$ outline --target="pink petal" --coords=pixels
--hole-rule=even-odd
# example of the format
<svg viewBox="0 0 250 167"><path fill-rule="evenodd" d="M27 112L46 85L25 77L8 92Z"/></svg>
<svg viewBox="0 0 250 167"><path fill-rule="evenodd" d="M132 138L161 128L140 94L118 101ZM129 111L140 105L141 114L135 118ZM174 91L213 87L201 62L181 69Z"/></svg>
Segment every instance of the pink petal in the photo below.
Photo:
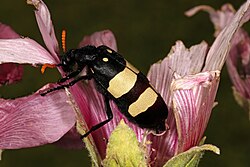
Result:
<svg viewBox="0 0 250 167"><path fill-rule="evenodd" d="M242 96L246 98L250 98L250 83L249 85L250 78L248 77L250 74L250 70L249 66L250 62L250 55L249 57L250 49L250 39L246 31L242 29L240 29L236 34L232 42L232 47L229 53L229 57L226 62L227 64L227 68L230 75L229 75L236 89L241 95Z"/></svg>
<svg viewBox="0 0 250 167"><path fill-rule="evenodd" d="M237 91L244 97L249 98L250 96L250 88L248 84L247 83L248 78L242 78L239 73L237 69L244 71L244 75L248 75L250 72L249 67L249 63L250 55L249 57L250 49L250 40L248 35L247 32L240 28L234 36L231 43L232 47L229 53L229 57L227 60L227 65L228 71L230 75L229 75ZM212 21L216 29L216 35L215 33L216 37L220 31L231 21L235 13L235 11L231 5L227 4L222 6L221 10L217 11L216 11L212 8L208 6L199 6L192 9L188 12L194 12L189 14L192 15L199 11L199 10L203 10L209 13ZM239 67L239 61L241 61L241 65Z"/></svg>
<svg viewBox="0 0 250 167"><path fill-rule="evenodd" d="M173 46L168 56L159 63L156 63L152 65L148 73L148 77L151 83L155 86L156 90L160 93L167 103L171 103L169 90L174 74L175 73L176 73L181 76L183 76L200 72L203 66L205 59L208 47L208 45L204 42L198 45L193 46L189 49L187 49L181 41L177 41L175 46Z"/></svg>
<svg viewBox="0 0 250 167"><path fill-rule="evenodd" d="M219 71L215 71L213 72L207 72L201 73L194 75L189 75L179 79L173 81L172 85L171 90L173 90L173 109L176 121L177 128L178 134L178 151L175 153L179 153L185 151L193 146L198 145L202 137L207 126L208 120L209 120L212 109L219 82Z"/></svg>
<svg viewBox="0 0 250 167"><path fill-rule="evenodd" d="M19 148L32 147L55 142L59 139L74 126L75 122L75 116L74 112L71 107L67 102L67 97L63 91L58 91L43 97L38 93L36 93L27 97L18 98L14 100L8 100L0 99L0 149L15 149Z"/></svg>
<svg viewBox="0 0 250 167"><path fill-rule="evenodd" d="M104 105L102 97L95 89L92 85L84 85L82 86L79 84L71 88L71 92L77 104L81 111L83 118L86 122L87 129L86 130L90 129L91 127L99 123L107 118L105 114ZM100 156L103 158L105 157L106 147L106 143L105 138L107 141L107 133L104 128L108 126L106 125L92 133L91 134L93 138L95 146L95 147L98 151Z"/></svg>
<svg viewBox="0 0 250 167"><path fill-rule="evenodd" d="M51 56L49 52L36 42L33 40L29 38L18 38L16 39L0 39L0 64L3 63L15 63L22 64L26 63L35 65L36 64L46 64L44 63L52 64L56 64L56 62Z"/></svg>
<svg viewBox="0 0 250 167"><path fill-rule="evenodd" d="M45 44L48 49L55 60L58 62L59 60L58 56L59 52L58 42L55 35L54 28L52 22L50 13L45 3L41 0L27 0L27 3L30 4L34 5L36 7L35 14L39 28L43 38Z"/></svg>
<svg viewBox="0 0 250 167"><path fill-rule="evenodd" d="M250 1L247 1L237 12L232 19L221 32L216 39L213 44L208 53L205 65L203 71L220 70L221 70L226 60L231 46L231 42L234 36L237 31L245 22L249 20L250 14L249 5L250 7Z"/></svg>
<svg viewBox="0 0 250 167"><path fill-rule="evenodd" d="M21 80L23 74L23 70L22 66L13 64L11 63L7 63L5 64L1 64L0 67L0 85L6 84L10 84L19 80ZM9 39L20 38L20 36L14 31L13 31L11 27L4 24L0 23L0 39Z"/></svg>
<svg viewBox="0 0 250 167"><path fill-rule="evenodd" d="M84 149L84 144L80 138L81 137L79 133L77 131L75 125L71 130L66 133L61 139L54 143L55 144L61 147L68 149Z"/></svg>
<svg viewBox="0 0 250 167"><path fill-rule="evenodd" d="M202 70L203 63L204 63L208 47L205 41L198 45L193 46L188 50L181 41L177 41L175 46L173 46L170 52L167 57L163 59L160 63L156 63L152 65L148 73L148 77L151 83L161 95L165 101L168 107L169 113L168 117L167 122L169 129L164 135L159 137L157 136L150 136L150 141L152 141L151 147L155 150L151 155L151 159L154 160L153 166L161 166L169 159L174 156L178 148L178 137L176 124L172 106L171 89L171 84L174 77L174 72L182 76L191 74L198 73Z"/></svg>
<svg viewBox="0 0 250 167"><path fill-rule="evenodd" d="M229 75L232 81L234 86L239 93L245 98L250 98L250 82L249 73L244 73L247 75L244 77L242 77L237 70L237 65L238 61L233 61L232 58L229 58L226 63L227 63L227 68L230 75Z"/></svg>
<svg viewBox="0 0 250 167"><path fill-rule="evenodd" d="M211 7L210 6L202 5L195 7L191 9L184 13L190 17L194 15L198 12L201 11L205 11L209 13L211 21L214 23L215 30L216 28L215 36L219 36L218 35L223 28L229 23L234 15L232 12L233 11L235 11L231 5L230 4L226 4L221 7L221 10L216 11Z"/></svg>
<svg viewBox="0 0 250 167"><path fill-rule="evenodd" d="M0 39L9 39L20 38L20 34L19 36L11 27L1 23L0 21Z"/></svg>
<svg viewBox="0 0 250 167"><path fill-rule="evenodd" d="M234 35L230 42L231 45L231 49L229 53L229 56L226 61L229 74L230 77L234 85L236 90L240 93L242 97L249 98L250 96L250 85L249 87L250 80L248 76L250 72L249 64L250 60L250 55L249 57L250 49L250 39L246 31L245 31L241 28L239 28L239 29ZM205 6L207 7L202 6L191 9L189 15L194 15L197 11L202 10L206 11L210 14L210 18L212 21L215 27L216 31L215 36L219 36L218 35L227 24L227 23L231 23L233 18L235 15L235 11L233 7L229 4L227 4L222 6L221 10L217 11L216 11L210 7ZM245 12L247 13L242 12L242 16L238 16L239 24L240 25L249 20L249 10ZM238 71L243 71L243 78L242 75ZM249 4L249 2L244 5L245 6Z"/></svg>
<svg viewBox="0 0 250 167"><path fill-rule="evenodd" d="M116 51L117 51L117 46L115 37L113 33L109 30L106 30L102 31L96 32L89 36L85 36L81 42L80 41L79 47L82 47L88 45L94 45L96 46L105 45Z"/></svg>
<svg viewBox="0 0 250 167"><path fill-rule="evenodd" d="M1 64L0 67L0 85L6 84L10 84L14 82L18 81L22 79L23 71L23 70L22 66L10 63L4 63L6 64Z"/></svg>
<svg viewBox="0 0 250 167"><path fill-rule="evenodd" d="M250 1L244 4L234 17L232 22L230 22L218 37L209 51L207 58L206 56L207 48L206 44L196 46L195 52L188 53L181 42L177 42L176 46L171 51L167 58L166 58L160 63L152 66L148 75L151 82L163 97L168 105L169 111L169 116L167 120L170 130L162 136L157 138L151 135L152 146L151 147L155 149L151 156L154 166L161 166L172 156L181 151L185 150L189 147L197 144L204 132L211 112L218 84L218 76L214 75L203 78L204 77L199 78L201 74L197 74L199 77L191 82L185 82L184 88L175 92L172 97L174 102L172 107L171 101L172 101L169 90L173 91L176 89L170 88L170 84L173 78L173 73L180 76L176 79L180 79L187 75L215 69L221 69L225 61L230 45L231 40L240 25L241 26L248 18L248 9ZM191 121L181 122L186 117L196 116L198 112L202 114L201 118L195 117L189 120ZM191 127L195 127L196 123L195 121L198 121L197 128L187 134ZM196 83L213 83L211 84L193 85L195 80ZM190 89L190 85L197 87L194 89ZM202 69L204 61L206 61L205 67ZM193 56L189 56L186 60L186 55L195 55ZM188 54L184 54L186 50ZM191 111L193 112L187 112L187 110ZM210 97L207 97L208 93Z"/></svg>

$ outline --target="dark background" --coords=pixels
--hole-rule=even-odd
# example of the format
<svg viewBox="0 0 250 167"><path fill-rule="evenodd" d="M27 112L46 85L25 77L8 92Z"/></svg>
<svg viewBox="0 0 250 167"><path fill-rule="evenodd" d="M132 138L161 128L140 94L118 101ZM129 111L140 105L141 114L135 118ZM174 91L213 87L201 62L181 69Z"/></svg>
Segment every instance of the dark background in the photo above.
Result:
<svg viewBox="0 0 250 167"><path fill-rule="evenodd" d="M105 29L109 29L113 31L117 39L119 51L121 53L140 70L147 74L150 65L162 58L167 54L176 40L182 40L187 47L199 43L204 39L211 45L214 39L213 36L214 31L213 26L206 13L200 13L194 17L188 18L184 16L184 12L190 8L197 5L206 4L210 5L217 9L223 4L228 2L234 5L237 10L244 0L174 0L142 1L124 0L120 1L110 0L105 1L99 0L67 0L63 1L59 0L45 0L51 12L54 25L57 36L60 42L60 34L62 29L67 29L67 47L72 49L76 47L84 35ZM216 100L220 103L214 109L205 134L207 137L206 143L213 143L221 149L221 155L219 156L209 152L206 153L200 164L201 167L208 167L212 166L217 167L242 167L249 166L250 160L250 125L247 113L236 104L232 95L231 84L225 67L222 74L220 86ZM41 147L26 149L4 151L0 166L5 167L62 166L90 166L88 154L85 150L66 150L53 145L48 145ZM15 31L22 35L32 38L44 45L33 14L33 7L26 5L25 0L13 1L5 0L1 0L0 5L0 21L7 24L11 25ZM54 82L58 80L59 76L57 71L49 69L44 75L40 75L40 69L27 66L24 72L24 77L21 83L8 86L4 86L0 88L0 95L5 98L9 98L18 97L30 94L38 89L43 85L49 82ZM250 31L249 25L244 26Z"/></svg>

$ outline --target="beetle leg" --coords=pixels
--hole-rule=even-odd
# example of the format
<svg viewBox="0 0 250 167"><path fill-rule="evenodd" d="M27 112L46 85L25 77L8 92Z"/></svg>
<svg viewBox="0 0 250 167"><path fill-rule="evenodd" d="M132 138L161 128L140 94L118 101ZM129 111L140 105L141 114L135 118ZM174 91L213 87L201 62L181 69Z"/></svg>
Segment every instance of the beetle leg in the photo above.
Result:
<svg viewBox="0 0 250 167"><path fill-rule="evenodd" d="M62 83L78 75L82 70L83 69L77 69L77 70L60 79L59 79L57 83Z"/></svg>
<svg viewBox="0 0 250 167"><path fill-rule="evenodd" d="M83 75L85 76L81 76L73 80L67 84L56 86L58 87L52 88L40 94L42 96L44 96L49 93L55 91L66 88L70 88L68 87L72 86L76 83L82 80L88 80L92 79L92 75Z"/></svg>
<svg viewBox="0 0 250 167"><path fill-rule="evenodd" d="M113 119L113 115L109 102L109 100L106 96L105 98L105 102L106 112L108 119L102 122L101 122L98 124L92 127L91 128L90 130L83 135L81 136L81 140L82 139L86 137L92 132L98 129L103 126L109 122Z"/></svg>

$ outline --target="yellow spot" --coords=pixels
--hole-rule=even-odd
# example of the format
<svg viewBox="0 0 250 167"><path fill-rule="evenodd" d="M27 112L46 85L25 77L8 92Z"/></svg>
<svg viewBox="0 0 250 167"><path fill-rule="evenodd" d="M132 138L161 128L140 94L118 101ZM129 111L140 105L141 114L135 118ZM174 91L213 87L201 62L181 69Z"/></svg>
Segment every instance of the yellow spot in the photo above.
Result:
<svg viewBox="0 0 250 167"><path fill-rule="evenodd" d="M126 62L126 67L127 67L137 74L139 73L139 70L132 65L127 61Z"/></svg>
<svg viewBox="0 0 250 167"><path fill-rule="evenodd" d="M116 98L118 98L127 93L133 88L135 84L137 79L137 75L129 69L127 68L125 68L125 69L113 77L109 82L109 87L106 89Z"/></svg>
<svg viewBox="0 0 250 167"><path fill-rule="evenodd" d="M94 71L91 67L90 69L93 74L94 74Z"/></svg>
<svg viewBox="0 0 250 167"><path fill-rule="evenodd" d="M108 49L107 48L107 52L112 53L112 50Z"/></svg>
<svg viewBox="0 0 250 167"><path fill-rule="evenodd" d="M131 115L132 116L134 117L143 112L144 112L156 102L158 96L156 92L150 87L148 87L139 97L135 102L130 105L128 111Z"/></svg>
<svg viewBox="0 0 250 167"><path fill-rule="evenodd" d="M105 57L102 59L104 62L108 62L109 59Z"/></svg>

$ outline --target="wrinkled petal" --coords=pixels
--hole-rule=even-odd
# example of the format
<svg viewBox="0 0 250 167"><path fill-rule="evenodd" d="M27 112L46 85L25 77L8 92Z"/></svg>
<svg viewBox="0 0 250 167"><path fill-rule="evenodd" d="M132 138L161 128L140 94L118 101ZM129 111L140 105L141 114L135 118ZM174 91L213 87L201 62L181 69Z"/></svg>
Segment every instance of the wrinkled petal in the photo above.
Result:
<svg viewBox="0 0 250 167"><path fill-rule="evenodd" d="M241 28L240 28L235 35L231 43L232 43L232 47L229 54L229 58L227 60L227 65L228 69L231 79L235 86L237 90L238 91L244 96L249 98L250 96L250 87L245 83L249 82L249 78L247 77L243 79L242 78L237 70L239 68L244 71L242 75L249 75L250 73L249 63L250 57L250 39L246 31ZM210 15L211 20L213 23L216 29L216 37L220 31L225 27L227 23L231 21L233 16L234 16L235 12L234 8L229 4L227 4L222 6L221 10L216 11L212 8L207 6L208 7L199 6L193 14L192 15L199 11L199 10L203 10L209 13ZM238 60L241 60L240 67L238 67ZM207 11L206 8L210 8ZM244 16L247 18L250 16ZM195 10L195 9L196 8L192 9L190 10ZM243 81L246 80L246 82Z"/></svg>
<svg viewBox="0 0 250 167"><path fill-rule="evenodd" d="M220 71L213 71L211 72L207 72L201 73L194 75L189 75L179 79L174 80L172 83L171 91L173 91L172 96L173 94L173 111L175 116L177 129L178 133L178 150L176 154L180 153L189 149L190 147L198 145L198 144L203 136L205 130L212 110L215 97L219 82L219 77Z"/></svg>
<svg viewBox="0 0 250 167"><path fill-rule="evenodd" d="M235 87L234 91L236 96L235 97L237 101L240 105L244 103L243 101L248 101L247 99L250 98L250 76L249 78L250 72L250 39L247 33L244 29L240 28L235 34L231 42L231 49L229 52L229 56L226 62L228 71L230 75L229 75ZM214 25L216 31L215 36L217 36L227 24L231 22L235 13L235 9L229 4L227 4L222 6L221 10L216 11L212 8L207 6L199 6L188 11L190 16L201 10L208 12L210 16L210 18ZM247 12L242 16L238 17L243 17L241 22L243 23L249 20L249 12ZM242 101L239 100L241 96ZM242 98L246 98L245 100ZM239 94L239 96L236 95ZM248 111L248 107L247 108Z"/></svg>
<svg viewBox="0 0 250 167"><path fill-rule="evenodd" d="M41 0L27 0L27 3L30 4L34 5L36 7L35 14L38 25L43 38L45 44L48 49L53 57L58 63L59 61L59 59L57 55L59 54L59 51L58 42L55 35L54 28L52 22L50 13L45 3Z"/></svg>
<svg viewBox="0 0 250 167"><path fill-rule="evenodd" d="M14 82L19 81L22 77L23 73L23 69L21 65L16 65L11 63L7 63L5 64L0 64L0 86L4 84L10 84ZM0 39L11 39L20 38L20 37L11 27L4 24L0 23Z"/></svg>
<svg viewBox="0 0 250 167"><path fill-rule="evenodd" d="M187 49L181 41L177 41L175 46L173 46L170 52L165 59L160 62L161 63L156 63L152 65L148 73L148 77L150 81L154 86L159 93L160 93L167 103L167 104L171 102L170 97L169 90L173 77L173 73L177 73L178 75L183 76L190 74L194 74L200 72L202 69L203 65L206 55L208 47L207 43L205 42L201 42L201 44L193 46L189 49Z"/></svg>
<svg viewBox="0 0 250 167"><path fill-rule="evenodd" d="M10 63L4 63L6 64L1 64L0 67L0 86L4 84L9 84L13 83L22 79L23 74L23 70L22 66Z"/></svg>
<svg viewBox="0 0 250 167"><path fill-rule="evenodd" d="M249 51L250 43L250 39L249 37L244 30L237 32L243 34L237 36L242 36L242 38L238 38L234 40L234 44L231 49L229 57L226 62L229 75L233 84L236 89L241 95L241 96L246 98L250 98L250 60L249 62L250 56L250 49Z"/></svg>
<svg viewBox="0 0 250 167"><path fill-rule="evenodd" d="M167 122L169 126L169 130L162 136L157 138L153 136L151 136L152 145L151 146L155 151L151 154L151 158L153 161L153 166L161 166L171 157L181 151L185 150L189 147L195 146L203 134L210 116L214 100L218 85L218 77L220 76L212 77L216 83L212 86L203 87L200 85L194 85L195 89L180 90L174 93L171 100L170 84L173 78L173 73L177 76L176 79L180 79L186 75L195 74L204 71L210 71L218 69L221 69L224 63L230 47L230 43L234 34L247 18L248 14L249 1L244 5L243 5L234 17L232 22L230 22L218 37L209 51L206 57L207 50L207 46L205 43L203 48L196 49L196 51L187 55L195 55L191 56L186 60L185 52L189 51L183 47L179 41L168 56L161 62L152 66L148 75L151 82L162 95L168 105L169 111L169 115ZM204 114L199 118L190 119L190 122L181 122L182 118L191 116L198 113ZM196 123L195 121L199 121L199 126L188 134L186 133L191 127L195 127ZM207 93L211 95L211 97L206 97ZM203 81L199 79L194 82ZM213 84L213 79L209 81ZM183 140L178 140L180 136ZM163 145L166 147L158 147ZM174 72L169 72L170 69ZM193 112L186 112L190 110ZM177 115L178 113L184 115ZM198 47L202 46L201 43ZM200 134L196 131L199 130ZM204 81L207 81L206 77ZM165 87L165 93L164 90L164 85Z"/></svg>
<svg viewBox="0 0 250 167"><path fill-rule="evenodd" d="M10 100L0 99L0 149L15 149L19 148L32 147L55 142L59 139L74 126L75 122L75 114L72 110L71 106L67 102L67 97L63 91L58 91L48 95L44 97L37 93L26 97L18 98L14 100Z"/></svg>
<svg viewBox="0 0 250 167"><path fill-rule="evenodd" d="M84 144L80 139L80 135L77 131L75 127L75 125L71 130L66 133L60 140L55 143L53 143L61 147L68 149L82 149L84 148Z"/></svg>
<svg viewBox="0 0 250 167"><path fill-rule="evenodd" d="M229 70L228 69L230 76L230 77L237 91L238 92L240 93L242 97L247 98L249 99L250 97L250 80L249 76L243 80L242 79L238 73L237 74L237 70L236 68L233 64L231 60L228 60L227 63L228 68Z"/></svg>
<svg viewBox="0 0 250 167"><path fill-rule="evenodd" d="M117 46L115 37L113 33L109 30L106 30L102 31L96 32L89 36L85 36L81 42L80 41L79 47L82 47L88 45L92 45L97 46L104 45L108 46L112 49L116 51L117 51Z"/></svg>
<svg viewBox="0 0 250 167"><path fill-rule="evenodd" d="M230 43L235 33L242 24L247 21L249 4L249 1L241 7L230 23L225 28L215 41L209 51L206 57L207 47L206 43L202 48L202 44L198 45L198 49L194 52L187 55L190 55L186 61L185 50L188 54L188 50L178 41L176 45L171 51L167 58L165 58L162 62L152 66L148 76L151 82L163 97L168 105L169 111L169 115L167 122L169 126L169 130L163 136L158 138L151 136L152 145L150 146L157 151L151 153L151 158L154 162L153 166L161 166L171 157L180 151L187 149L188 146L194 146L203 134L209 117L204 117L199 120L203 120L203 124L199 126L201 134L197 135L196 132L190 134L190 137L183 138L180 144L177 137L187 131L183 129L187 128L187 124L181 124L177 119L179 117L174 115L173 111L175 111L174 104L172 107L170 96L170 84L173 78L174 71L180 78L186 75L198 73L202 71L210 71L218 69L220 70L224 63L230 47ZM193 96L192 100L188 98L182 99L182 104L188 103L189 104L196 102L194 106L192 104L189 108L198 113L202 109L201 104L206 104L204 107L210 104L213 105L215 93L217 90L217 85L215 85L210 93L213 96L207 100L204 96L205 89L195 89L196 92L184 91L183 96L189 97ZM206 116L211 115L211 108L206 108ZM193 121L189 123L189 127L193 127L197 124ZM179 107L179 110L185 112L184 108ZM196 94L196 97L192 94L200 92L201 95ZM173 72L169 72L171 68ZM163 145L166 147L158 147ZM182 130L179 129L183 126ZM205 60L205 65L203 66ZM191 112L190 114L195 112Z"/></svg>
<svg viewBox="0 0 250 167"><path fill-rule="evenodd" d="M209 13L211 21L214 23L215 31L216 29L215 36L219 36L218 35L226 25L230 22L234 15L235 11L232 6L231 4L226 4L221 7L221 10L215 11L212 7L205 5L203 5L197 6L191 9L184 13L190 17L194 15L198 12L201 11L205 11ZM234 11L233 13L231 12Z"/></svg>
<svg viewBox="0 0 250 167"><path fill-rule="evenodd" d="M9 63L28 64L34 64L32 65L39 64L46 64L44 63L50 64L54 64L56 63L55 59L52 58L49 52L36 42L33 40L29 38L19 38L15 39L0 39L0 64L5 63Z"/></svg>
<svg viewBox="0 0 250 167"><path fill-rule="evenodd" d="M11 39L20 38L20 34L19 36L11 27L1 23L0 21L0 39Z"/></svg>
<svg viewBox="0 0 250 167"><path fill-rule="evenodd" d="M221 70L227 58L231 45L232 40L234 36L237 31L245 22L249 20L250 14L249 5L250 7L250 1L248 0L245 4L241 6L232 19L225 27L218 36L214 42L208 53L207 57L203 71L220 70Z"/></svg>
<svg viewBox="0 0 250 167"><path fill-rule="evenodd" d="M168 107L169 113L168 117L167 122L169 129L164 135L159 137L151 135L149 140L153 142L152 143L151 147L156 150L151 154L151 158L154 162L154 166L161 166L169 159L174 156L177 151L178 147L178 137L175 117L174 116L172 105L172 97L170 90L172 81L174 78L174 72L182 76L199 73L202 69L205 59L208 47L208 46L204 41L198 45L193 46L188 50L181 41L177 41L175 46L173 46L170 52L167 57L162 60L161 62L153 64L150 69L148 73L148 77L151 83L161 95L165 101Z"/></svg>

